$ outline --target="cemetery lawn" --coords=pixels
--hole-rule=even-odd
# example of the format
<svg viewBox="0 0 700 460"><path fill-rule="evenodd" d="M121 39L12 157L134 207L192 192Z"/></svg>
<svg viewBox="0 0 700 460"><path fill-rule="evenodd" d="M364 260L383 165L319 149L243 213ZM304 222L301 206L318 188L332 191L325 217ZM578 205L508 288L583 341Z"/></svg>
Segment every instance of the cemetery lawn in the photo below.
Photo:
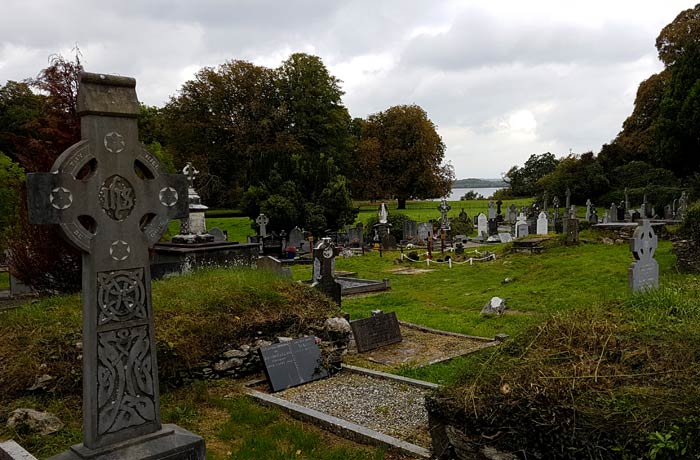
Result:
<svg viewBox="0 0 700 460"><path fill-rule="evenodd" d="M10 288L10 277L9 272L0 272L0 290L9 290Z"/></svg>

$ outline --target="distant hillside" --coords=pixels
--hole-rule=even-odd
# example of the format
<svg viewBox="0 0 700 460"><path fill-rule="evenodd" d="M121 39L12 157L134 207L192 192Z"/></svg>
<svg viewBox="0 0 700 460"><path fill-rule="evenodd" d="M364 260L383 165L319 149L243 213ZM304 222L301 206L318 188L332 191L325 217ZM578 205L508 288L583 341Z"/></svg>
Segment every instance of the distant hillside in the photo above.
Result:
<svg viewBox="0 0 700 460"><path fill-rule="evenodd" d="M503 187L507 187L506 183L500 179L489 179L469 178L464 179L454 180L452 187L455 188L482 188Z"/></svg>

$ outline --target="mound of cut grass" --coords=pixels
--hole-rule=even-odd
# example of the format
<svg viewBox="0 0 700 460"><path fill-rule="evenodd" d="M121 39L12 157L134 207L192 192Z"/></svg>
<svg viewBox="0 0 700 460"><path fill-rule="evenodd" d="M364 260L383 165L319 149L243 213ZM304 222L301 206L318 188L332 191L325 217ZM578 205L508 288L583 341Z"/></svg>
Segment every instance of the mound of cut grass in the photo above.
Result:
<svg viewBox="0 0 700 460"><path fill-rule="evenodd" d="M483 352L465 368L460 378L431 401L432 410L451 425L458 426L468 443L494 445L501 450L513 452L524 458L575 459L669 458L700 458L700 379L700 332L697 327L700 316L699 293L700 281L696 278L686 278L656 290L631 296L624 301L577 309L555 315L543 323L520 334L498 350Z"/></svg>
<svg viewBox="0 0 700 460"><path fill-rule="evenodd" d="M258 338L271 338L277 335L292 335L306 330L309 326L322 324L326 318L339 315L338 307L318 291L307 286L280 279L268 272L245 269L202 271L189 275L153 282L153 298L159 368L161 382L168 383L180 373L216 356L227 349ZM55 378L51 386L53 391L64 394L81 394L81 325L82 309L80 295L50 297L0 314L0 389L0 421L6 414L6 403L21 396L34 382L37 377L47 373Z"/></svg>

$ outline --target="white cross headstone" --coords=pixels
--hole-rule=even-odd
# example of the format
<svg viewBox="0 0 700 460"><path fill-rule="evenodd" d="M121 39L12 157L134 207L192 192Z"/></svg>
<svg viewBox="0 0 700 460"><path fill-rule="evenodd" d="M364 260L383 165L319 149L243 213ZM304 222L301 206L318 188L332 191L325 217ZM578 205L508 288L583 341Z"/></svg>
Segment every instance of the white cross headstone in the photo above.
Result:
<svg viewBox="0 0 700 460"><path fill-rule="evenodd" d="M266 226L269 222L269 218L263 214L262 213L256 218L256 222L259 226L259 233L262 238L263 238L267 237L266 228Z"/></svg>
<svg viewBox="0 0 700 460"><path fill-rule="evenodd" d="M483 235L484 234L488 234L488 221L486 216L482 213L481 212L478 216L477 223L477 231L479 236Z"/></svg>
<svg viewBox="0 0 700 460"><path fill-rule="evenodd" d="M515 224L515 237L520 238L529 234L529 228L526 217L524 212L521 212L519 215Z"/></svg>
<svg viewBox="0 0 700 460"><path fill-rule="evenodd" d="M537 222L537 234L540 235L547 235L548 233L548 221L547 216L545 212L541 212L538 217Z"/></svg>

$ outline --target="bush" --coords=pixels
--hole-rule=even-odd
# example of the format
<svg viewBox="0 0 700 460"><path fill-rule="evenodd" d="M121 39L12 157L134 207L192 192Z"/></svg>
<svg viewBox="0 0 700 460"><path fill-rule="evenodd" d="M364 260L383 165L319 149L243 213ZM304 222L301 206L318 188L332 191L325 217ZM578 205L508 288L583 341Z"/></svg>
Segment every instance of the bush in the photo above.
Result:
<svg viewBox="0 0 700 460"><path fill-rule="evenodd" d="M388 215L388 222L390 225L390 234L395 237L398 242L403 238L403 230L404 222L411 219L403 213L394 213ZM369 218L365 227L365 241L372 242L374 237L374 225L378 223L378 217L374 216Z"/></svg>
<svg viewBox="0 0 700 460"><path fill-rule="evenodd" d="M700 242L700 202L694 202L687 210L679 230L679 236L696 242Z"/></svg>

